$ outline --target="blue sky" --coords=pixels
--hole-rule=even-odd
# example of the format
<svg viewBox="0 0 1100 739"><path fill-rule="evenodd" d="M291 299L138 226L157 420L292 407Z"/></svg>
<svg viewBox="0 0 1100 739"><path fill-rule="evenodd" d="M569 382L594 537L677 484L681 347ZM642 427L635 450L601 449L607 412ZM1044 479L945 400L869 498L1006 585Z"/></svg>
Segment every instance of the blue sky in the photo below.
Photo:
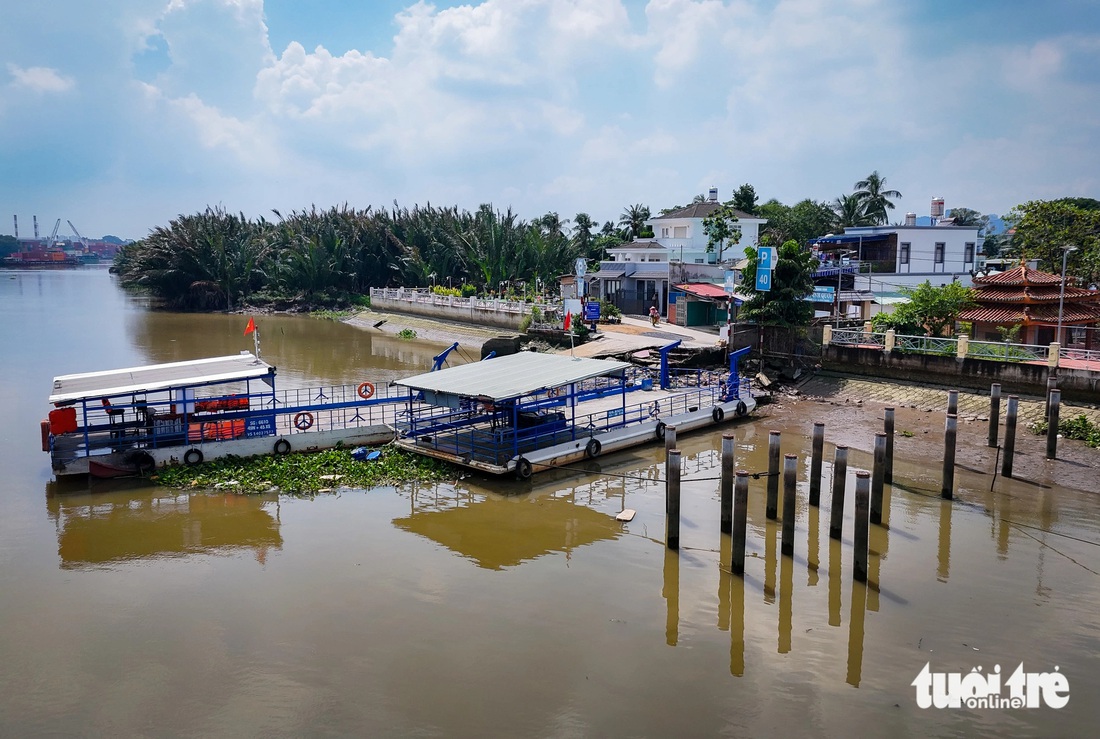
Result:
<svg viewBox="0 0 1100 739"><path fill-rule="evenodd" d="M54 0L7 4L0 27L0 233L10 233L12 213L28 235L32 214L45 224L71 219L84 234L139 238L178 215L217 205L252 216L346 203L357 207L420 204L511 207L527 220L553 210L566 220L583 210L602 223L637 202L656 210L684 203L715 185L724 199L743 182L753 184L761 198L833 200L874 169L903 194L895 214L927 214L930 198L997 214L1030 199L1100 195L1100 4L1093 0L926 2L879 0L493 0L478 3L340 2L333 0Z"/></svg>

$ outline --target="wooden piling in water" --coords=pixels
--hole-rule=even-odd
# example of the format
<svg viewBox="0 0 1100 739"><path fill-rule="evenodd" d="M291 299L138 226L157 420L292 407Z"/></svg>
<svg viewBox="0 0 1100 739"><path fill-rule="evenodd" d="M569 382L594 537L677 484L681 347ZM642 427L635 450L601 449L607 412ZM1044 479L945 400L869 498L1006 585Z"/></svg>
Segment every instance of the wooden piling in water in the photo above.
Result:
<svg viewBox="0 0 1100 739"><path fill-rule="evenodd" d="M749 472L745 470L737 470L736 475L733 508L732 545L732 553L731 568L734 573L740 575L744 572L745 551L747 535L747 520Z"/></svg>
<svg viewBox="0 0 1100 739"><path fill-rule="evenodd" d="M735 448L735 436L731 434L723 434L721 452L720 501L720 531L724 533L731 533L733 510L733 479Z"/></svg>
<svg viewBox="0 0 1100 739"><path fill-rule="evenodd" d="M669 549L678 550L679 546L680 511L681 467L681 452L677 449L672 449L668 451L666 466L667 484L667 506L668 514L666 518L666 545Z"/></svg>
<svg viewBox="0 0 1100 739"><path fill-rule="evenodd" d="M958 401L958 390L948 390L948 398L947 415L957 415Z"/></svg>
<svg viewBox="0 0 1100 739"><path fill-rule="evenodd" d="M676 425L666 425L664 429L664 438L666 458L666 480L670 479L667 474L668 458L669 452L676 448ZM666 493L666 517L669 513L669 502L670 498ZM668 486L666 482L666 491Z"/></svg>
<svg viewBox="0 0 1100 739"><path fill-rule="evenodd" d="M887 406L884 410L884 431L886 438L884 482L888 484L892 484L892 474L894 450L895 420L895 409Z"/></svg>
<svg viewBox="0 0 1100 739"><path fill-rule="evenodd" d="M787 454L784 458L784 498L781 543L781 554L794 557L794 528L796 508L797 462L797 454Z"/></svg>
<svg viewBox="0 0 1100 739"><path fill-rule="evenodd" d="M1001 398L1001 387L1000 383L993 383L991 386L990 399L989 422L988 447L996 447L997 445Z"/></svg>
<svg viewBox="0 0 1100 739"><path fill-rule="evenodd" d="M766 504L766 518L775 521L778 517L778 498L780 463L781 449L780 451L781 433L774 430L769 432L767 493Z"/></svg>
<svg viewBox="0 0 1100 739"><path fill-rule="evenodd" d="M941 497L949 500L953 499L954 476L957 432L957 416L949 413L945 422L944 455L942 474Z"/></svg>
<svg viewBox="0 0 1100 739"><path fill-rule="evenodd" d="M823 422L815 422L813 427L811 467L809 489L809 505L814 506L820 506L821 475L825 425Z"/></svg>
<svg viewBox="0 0 1100 739"><path fill-rule="evenodd" d="M1010 395L1008 399L1006 414L1006 422L1001 476L1008 478L1012 477L1014 451L1018 409L1018 396Z"/></svg>
<svg viewBox="0 0 1100 739"><path fill-rule="evenodd" d="M868 569L869 532L869 519L870 475L867 471L861 470L856 472L854 541L853 574L854 581L866 582Z"/></svg>
<svg viewBox="0 0 1100 739"><path fill-rule="evenodd" d="M1060 414L1060 403L1061 391L1056 388L1050 391L1049 402L1047 439L1046 450L1046 459L1057 459L1057 448Z"/></svg>
<svg viewBox="0 0 1100 739"><path fill-rule="evenodd" d="M881 524L882 520L883 496L886 450L886 435L878 432L875 436L874 446L873 467L871 482L869 521L874 524Z"/></svg>
<svg viewBox="0 0 1100 739"><path fill-rule="evenodd" d="M835 452L833 474L830 526L829 537L840 541L842 532L843 511L846 483L846 474L848 450L847 445L836 445Z"/></svg>

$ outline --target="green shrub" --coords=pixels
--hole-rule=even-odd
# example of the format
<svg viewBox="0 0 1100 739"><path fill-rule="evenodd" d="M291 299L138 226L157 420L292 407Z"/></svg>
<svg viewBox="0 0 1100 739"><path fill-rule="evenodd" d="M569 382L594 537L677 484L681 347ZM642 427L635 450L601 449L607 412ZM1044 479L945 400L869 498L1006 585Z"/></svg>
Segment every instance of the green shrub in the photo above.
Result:
<svg viewBox="0 0 1100 739"><path fill-rule="evenodd" d="M417 338L417 334L414 330L406 328L398 332L397 335L399 338L409 340Z"/></svg>
<svg viewBox="0 0 1100 739"><path fill-rule="evenodd" d="M604 320L621 317L622 314L620 309L612 303L607 301L601 301L600 316Z"/></svg>
<svg viewBox="0 0 1100 739"><path fill-rule="evenodd" d="M478 292L476 286L467 283L463 283L460 289L461 298L462 297L466 298L476 296Z"/></svg>

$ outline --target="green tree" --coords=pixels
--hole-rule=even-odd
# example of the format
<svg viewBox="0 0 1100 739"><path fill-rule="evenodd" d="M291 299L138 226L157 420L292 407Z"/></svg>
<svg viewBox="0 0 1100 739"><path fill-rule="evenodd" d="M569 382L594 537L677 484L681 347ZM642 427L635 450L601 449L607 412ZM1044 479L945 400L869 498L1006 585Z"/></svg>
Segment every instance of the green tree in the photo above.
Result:
<svg viewBox="0 0 1100 739"><path fill-rule="evenodd" d="M965 207L951 209L948 214L956 226L975 227L983 228L989 221L979 212Z"/></svg>
<svg viewBox="0 0 1100 739"><path fill-rule="evenodd" d="M13 236L7 235L0 235L0 258L14 253L20 251L19 241Z"/></svg>
<svg viewBox="0 0 1100 739"><path fill-rule="evenodd" d="M831 207L836 217L835 225L842 228L874 225L874 219L867 214L864 203L857 194L843 195L836 198Z"/></svg>
<svg viewBox="0 0 1100 739"><path fill-rule="evenodd" d="M943 336L945 329L953 328L960 312L974 304L971 289L954 282L935 288L927 280L915 288L903 288L902 292L909 297L909 302L901 304L891 313L879 313L873 319L873 325L878 330L894 329L897 333L908 335L924 334L932 336Z"/></svg>
<svg viewBox="0 0 1100 739"><path fill-rule="evenodd" d="M754 188L751 184L745 183L738 188L734 193L730 203L733 208L746 214L755 216L758 202L758 197Z"/></svg>
<svg viewBox="0 0 1100 739"><path fill-rule="evenodd" d="M589 258L598 260L602 258L602 254L595 254L593 249L594 231L596 225L588 213L582 212L576 214L573 220L574 226L571 241L574 251Z"/></svg>
<svg viewBox="0 0 1100 739"><path fill-rule="evenodd" d="M1078 250L1068 253L1066 272L1087 285L1100 284L1100 209L1083 208L1075 204L1073 198L1050 201L1031 201L1015 207L1008 217L1016 225L1011 245L1022 257L1039 259L1041 269L1059 275L1062 267L1063 246L1076 246Z"/></svg>
<svg viewBox="0 0 1100 739"><path fill-rule="evenodd" d="M791 240L804 244L833 230L835 225L836 215L828 204L807 199L799 202L793 207L787 206L774 199L759 207L759 216L768 219L761 232L761 243L773 246Z"/></svg>
<svg viewBox="0 0 1100 739"><path fill-rule="evenodd" d="M808 325L814 314L813 304L805 299L813 293L814 285L812 276L816 268L816 261L809 251L791 239L777 249L777 260L773 268L771 290L758 292L755 287L757 267L759 256L758 249L751 247L745 249L748 263L742 274L742 289L752 295L741 309L741 316L762 325L797 327Z"/></svg>
<svg viewBox="0 0 1100 739"><path fill-rule="evenodd" d="M899 191L891 189L886 189L886 180L876 170L863 179L855 183L856 195L864 205L864 210L868 216L872 218L875 224L887 224L889 220L887 211L896 208L890 199L903 197Z"/></svg>
<svg viewBox="0 0 1100 739"><path fill-rule="evenodd" d="M708 238L706 251L710 253L718 249L718 262L722 262L725 248L739 243L741 234L737 216L731 201L720 205L716 210L703 219L703 229Z"/></svg>
<svg viewBox="0 0 1100 739"><path fill-rule="evenodd" d="M640 204L635 204L626 208L620 216L618 224L622 227L625 239L629 241L637 238L643 234L644 228L644 222L649 219L651 214L650 210L647 206Z"/></svg>

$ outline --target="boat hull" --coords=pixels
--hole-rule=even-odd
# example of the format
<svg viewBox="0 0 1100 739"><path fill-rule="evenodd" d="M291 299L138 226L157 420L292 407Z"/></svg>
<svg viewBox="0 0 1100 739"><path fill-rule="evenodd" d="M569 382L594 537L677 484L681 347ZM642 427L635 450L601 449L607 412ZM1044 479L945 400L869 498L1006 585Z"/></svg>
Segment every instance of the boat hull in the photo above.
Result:
<svg viewBox="0 0 1100 739"><path fill-rule="evenodd" d="M620 428L578 436L574 439L531 451L512 458L504 464L494 464L445 451L411 437L399 438L396 443L400 447L410 451L496 475L512 473L524 479L538 472L602 456L636 446L658 441L664 438L658 429L675 425L678 434L730 422L750 416L757 406L751 398L739 399L703 407L676 415L661 416ZM743 403L744 413L738 414L737 409ZM599 446L589 446L594 439ZM721 414L716 414L714 409L721 409Z"/></svg>
<svg viewBox="0 0 1100 739"><path fill-rule="evenodd" d="M186 445L144 449L153 462L152 468L158 469L173 465L198 463L231 456L246 457L284 453L317 451L334 447L340 444L347 446L375 446L387 443L394 439L394 430L388 425L380 425L249 438L204 441ZM115 477L138 474L143 471L135 466L132 459L133 449L122 452L73 459L54 471L57 476L86 475L97 477Z"/></svg>

